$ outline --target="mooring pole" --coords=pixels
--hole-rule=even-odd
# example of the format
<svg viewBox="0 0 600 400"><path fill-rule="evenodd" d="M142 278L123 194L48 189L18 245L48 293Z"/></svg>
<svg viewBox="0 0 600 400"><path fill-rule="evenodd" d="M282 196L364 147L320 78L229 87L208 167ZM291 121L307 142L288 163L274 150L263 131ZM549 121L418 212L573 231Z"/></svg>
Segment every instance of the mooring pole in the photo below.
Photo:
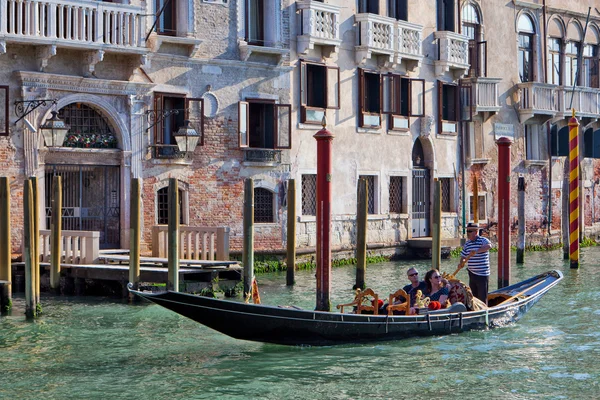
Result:
<svg viewBox="0 0 600 400"><path fill-rule="evenodd" d="M575 269L579 267L579 177L579 150L578 146L579 134L579 124L575 114L575 109L572 109L572 116L569 121L569 200L569 243L570 267Z"/></svg>
<svg viewBox="0 0 600 400"><path fill-rule="evenodd" d="M441 263L441 183L439 179L435 177L434 182L433 205L432 242L432 268L439 270Z"/></svg>
<svg viewBox="0 0 600 400"><path fill-rule="evenodd" d="M40 265L39 224L39 202L38 179L37 177L30 177L32 185L33 214L33 259L35 287L36 304L40 302L40 282L41 278L40 269Z"/></svg>
<svg viewBox="0 0 600 400"><path fill-rule="evenodd" d="M362 178L358 180L357 191L357 207L356 226L357 232L356 257L357 261L356 274L356 282L353 289L365 290L365 279L367 259L367 243L368 205L369 193L366 179Z"/></svg>
<svg viewBox="0 0 600 400"><path fill-rule="evenodd" d="M243 243L243 258L242 262L243 266L243 293L244 299L249 299L252 294L252 284L254 276L254 186L253 179L245 179L244 186L244 193L243 230L244 234Z"/></svg>
<svg viewBox="0 0 600 400"><path fill-rule="evenodd" d="M296 194L295 179L288 179L287 200L287 256L286 260L287 264L286 273L286 284L290 286L294 285L295 281L296 250L296 218L297 214L296 209Z"/></svg>
<svg viewBox="0 0 600 400"><path fill-rule="evenodd" d="M169 178L168 197L168 275L167 290L171 290L177 292L179 291L179 220L180 216L179 211L179 202L178 183L176 178Z"/></svg>
<svg viewBox="0 0 600 400"><path fill-rule="evenodd" d="M10 309L11 299L12 295L11 280L11 250L10 215L10 187L8 177L0 177L0 280L8 282L0 286L0 313L7 313Z"/></svg>
<svg viewBox="0 0 600 400"><path fill-rule="evenodd" d="M332 156L332 142L334 135L326 129L326 117L324 116L322 122L323 128L316 133L313 137L317 140L317 190L316 197L317 205L316 220L317 236L316 257L317 255L316 266L317 289L316 308L317 311L331 311L330 297L331 253L330 241L331 223L331 198L332 164L331 160Z"/></svg>
<svg viewBox="0 0 600 400"><path fill-rule="evenodd" d="M474 224L479 222L479 203L478 184L477 176L474 172L472 175L472 179L473 201L473 207L472 211L473 215L473 220Z"/></svg>
<svg viewBox="0 0 600 400"><path fill-rule="evenodd" d="M23 256L25 264L25 297L26 305L25 314L27 319L35 318L37 315L36 303L35 282L34 276L35 272L35 267L33 257L34 246L33 231L33 192L31 180L27 179L24 183L24 194L23 201L24 211L23 215L24 219L23 230L24 228L23 239L24 243L23 248Z"/></svg>
<svg viewBox="0 0 600 400"><path fill-rule="evenodd" d="M56 294L60 293L60 279L62 247L62 181L62 177L57 175L53 176L52 191L52 204L51 227L51 235L50 239L51 245L51 257L50 280L50 287L52 292Z"/></svg>
<svg viewBox="0 0 600 400"><path fill-rule="evenodd" d="M498 149L498 288L509 286L510 266L510 183L511 161L510 147L512 143L511 139L504 137L500 137L496 142Z"/></svg>
<svg viewBox="0 0 600 400"><path fill-rule="evenodd" d="M523 176L519 176L518 181L518 226L517 249L516 262L520 264L524 263L525 239L525 233L526 229L525 224L525 179Z"/></svg>
<svg viewBox="0 0 600 400"><path fill-rule="evenodd" d="M133 178L131 184L131 201L130 240L130 257L129 280L135 290L139 289L140 275L140 254L141 220L141 183L139 178ZM139 297L129 293L129 300L133 301Z"/></svg>

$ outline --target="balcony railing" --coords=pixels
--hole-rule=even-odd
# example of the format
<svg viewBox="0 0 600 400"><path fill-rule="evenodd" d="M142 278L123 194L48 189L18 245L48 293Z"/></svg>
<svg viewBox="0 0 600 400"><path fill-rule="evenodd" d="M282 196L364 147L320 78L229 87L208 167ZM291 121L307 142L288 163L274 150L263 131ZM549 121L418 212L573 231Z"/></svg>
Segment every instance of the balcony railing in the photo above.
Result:
<svg viewBox="0 0 600 400"><path fill-rule="evenodd" d="M78 43L83 48L101 49L106 50L139 49L145 47L144 39L145 17L142 8L123 4L114 4L94 1L52 0L0 0L0 34L6 39L13 41L34 44L48 44L75 48Z"/></svg>
<svg viewBox="0 0 600 400"><path fill-rule="evenodd" d="M339 34L340 12L340 7L316 1L309 0L307 1L297 1L296 6L300 13L300 25L301 33L297 40L297 51L301 54L307 54L309 50L313 50L315 45L323 46L325 49L329 49L328 57L333 52L337 52L341 43Z"/></svg>
<svg viewBox="0 0 600 400"><path fill-rule="evenodd" d="M483 112L496 113L500 110L498 86L502 78L486 78L480 77L478 78L463 79L462 83L471 86L471 95L470 97L473 101L471 112L474 114Z"/></svg>
<svg viewBox="0 0 600 400"><path fill-rule="evenodd" d="M575 90L571 87L559 87L558 89L559 106L558 111L569 115L571 114L570 108L574 108L577 115L581 116L598 118L600 113L599 100L600 94L600 90L595 88L581 87L575 87Z"/></svg>
<svg viewBox="0 0 600 400"><path fill-rule="evenodd" d="M181 152L177 145L161 144L158 144L150 146L153 150L153 158L157 159L178 160L191 160L191 152Z"/></svg>
<svg viewBox="0 0 600 400"><path fill-rule="evenodd" d="M536 115L546 115L552 117L558 112L558 91L559 87L554 85L536 82L518 83L519 111L520 121L523 123Z"/></svg>
<svg viewBox="0 0 600 400"><path fill-rule="evenodd" d="M435 61L436 75L442 75L446 72L452 72L455 78L459 78L466 74L469 70L468 47L468 37L453 32L445 31L434 32L434 37L438 42L438 60Z"/></svg>
<svg viewBox="0 0 600 400"><path fill-rule="evenodd" d="M277 164L281 163L281 150L261 149L252 149L246 148L244 153L245 153L244 161L249 162L267 163L270 164L277 163Z"/></svg>
<svg viewBox="0 0 600 400"><path fill-rule="evenodd" d="M388 64L399 64L407 60L417 62L409 67L414 68L422 59L422 26L391 18L368 13L355 14L355 20L358 26L357 37L358 46L356 46L356 61L359 65L363 63L374 54L378 56L383 56Z"/></svg>

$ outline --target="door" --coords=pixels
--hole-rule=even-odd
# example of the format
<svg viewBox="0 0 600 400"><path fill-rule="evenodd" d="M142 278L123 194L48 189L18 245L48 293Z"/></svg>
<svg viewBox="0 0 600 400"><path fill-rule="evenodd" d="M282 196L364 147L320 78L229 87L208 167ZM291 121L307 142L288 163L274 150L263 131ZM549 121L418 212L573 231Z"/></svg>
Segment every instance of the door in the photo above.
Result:
<svg viewBox="0 0 600 400"><path fill-rule="evenodd" d="M72 165L46 165L45 178L45 198L47 226L50 226L50 222L52 207L51 203L52 189L52 176L57 175L62 176L62 194L63 198L62 217L62 230L100 231L100 249L120 248L120 166Z"/></svg>
<svg viewBox="0 0 600 400"><path fill-rule="evenodd" d="M426 237L430 236L430 177L429 170L425 168L413 168L412 195L413 200L412 209L412 237Z"/></svg>

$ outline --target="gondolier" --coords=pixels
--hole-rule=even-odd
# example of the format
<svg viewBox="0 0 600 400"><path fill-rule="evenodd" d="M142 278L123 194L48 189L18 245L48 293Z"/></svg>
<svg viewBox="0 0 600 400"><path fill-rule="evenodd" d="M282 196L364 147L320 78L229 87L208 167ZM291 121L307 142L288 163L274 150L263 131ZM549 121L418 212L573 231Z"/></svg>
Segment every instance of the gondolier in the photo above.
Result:
<svg viewBox="0 0 600 400"><path fill-rule="evenodd" d="M491 243L487 238L479 236L479 225L475 223L469 223L467 226L467 240L461 252L461 260L459 265L463 263L468 256L471 256L468 260L469 285L474 296L481 300L487 305L488 290L490 270L489 255L489 250L491 247Z"/></svg>

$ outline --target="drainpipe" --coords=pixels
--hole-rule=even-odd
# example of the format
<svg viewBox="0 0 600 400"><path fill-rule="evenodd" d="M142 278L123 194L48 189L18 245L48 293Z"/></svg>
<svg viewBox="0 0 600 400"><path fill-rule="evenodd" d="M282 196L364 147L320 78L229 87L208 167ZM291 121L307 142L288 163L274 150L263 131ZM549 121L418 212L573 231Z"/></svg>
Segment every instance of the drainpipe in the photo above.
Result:
<svg viewBox="0 0 600 400"><path fill-rule="evenodd" d="M542 64L543 66L544 79L544 83L548 83L547 68L547 31L546 8L547 8L546 4L546 0L543 0L543 5L542 9L543 15L543 38L542 36L543 42L543 48L544 48Z"/></svg>

